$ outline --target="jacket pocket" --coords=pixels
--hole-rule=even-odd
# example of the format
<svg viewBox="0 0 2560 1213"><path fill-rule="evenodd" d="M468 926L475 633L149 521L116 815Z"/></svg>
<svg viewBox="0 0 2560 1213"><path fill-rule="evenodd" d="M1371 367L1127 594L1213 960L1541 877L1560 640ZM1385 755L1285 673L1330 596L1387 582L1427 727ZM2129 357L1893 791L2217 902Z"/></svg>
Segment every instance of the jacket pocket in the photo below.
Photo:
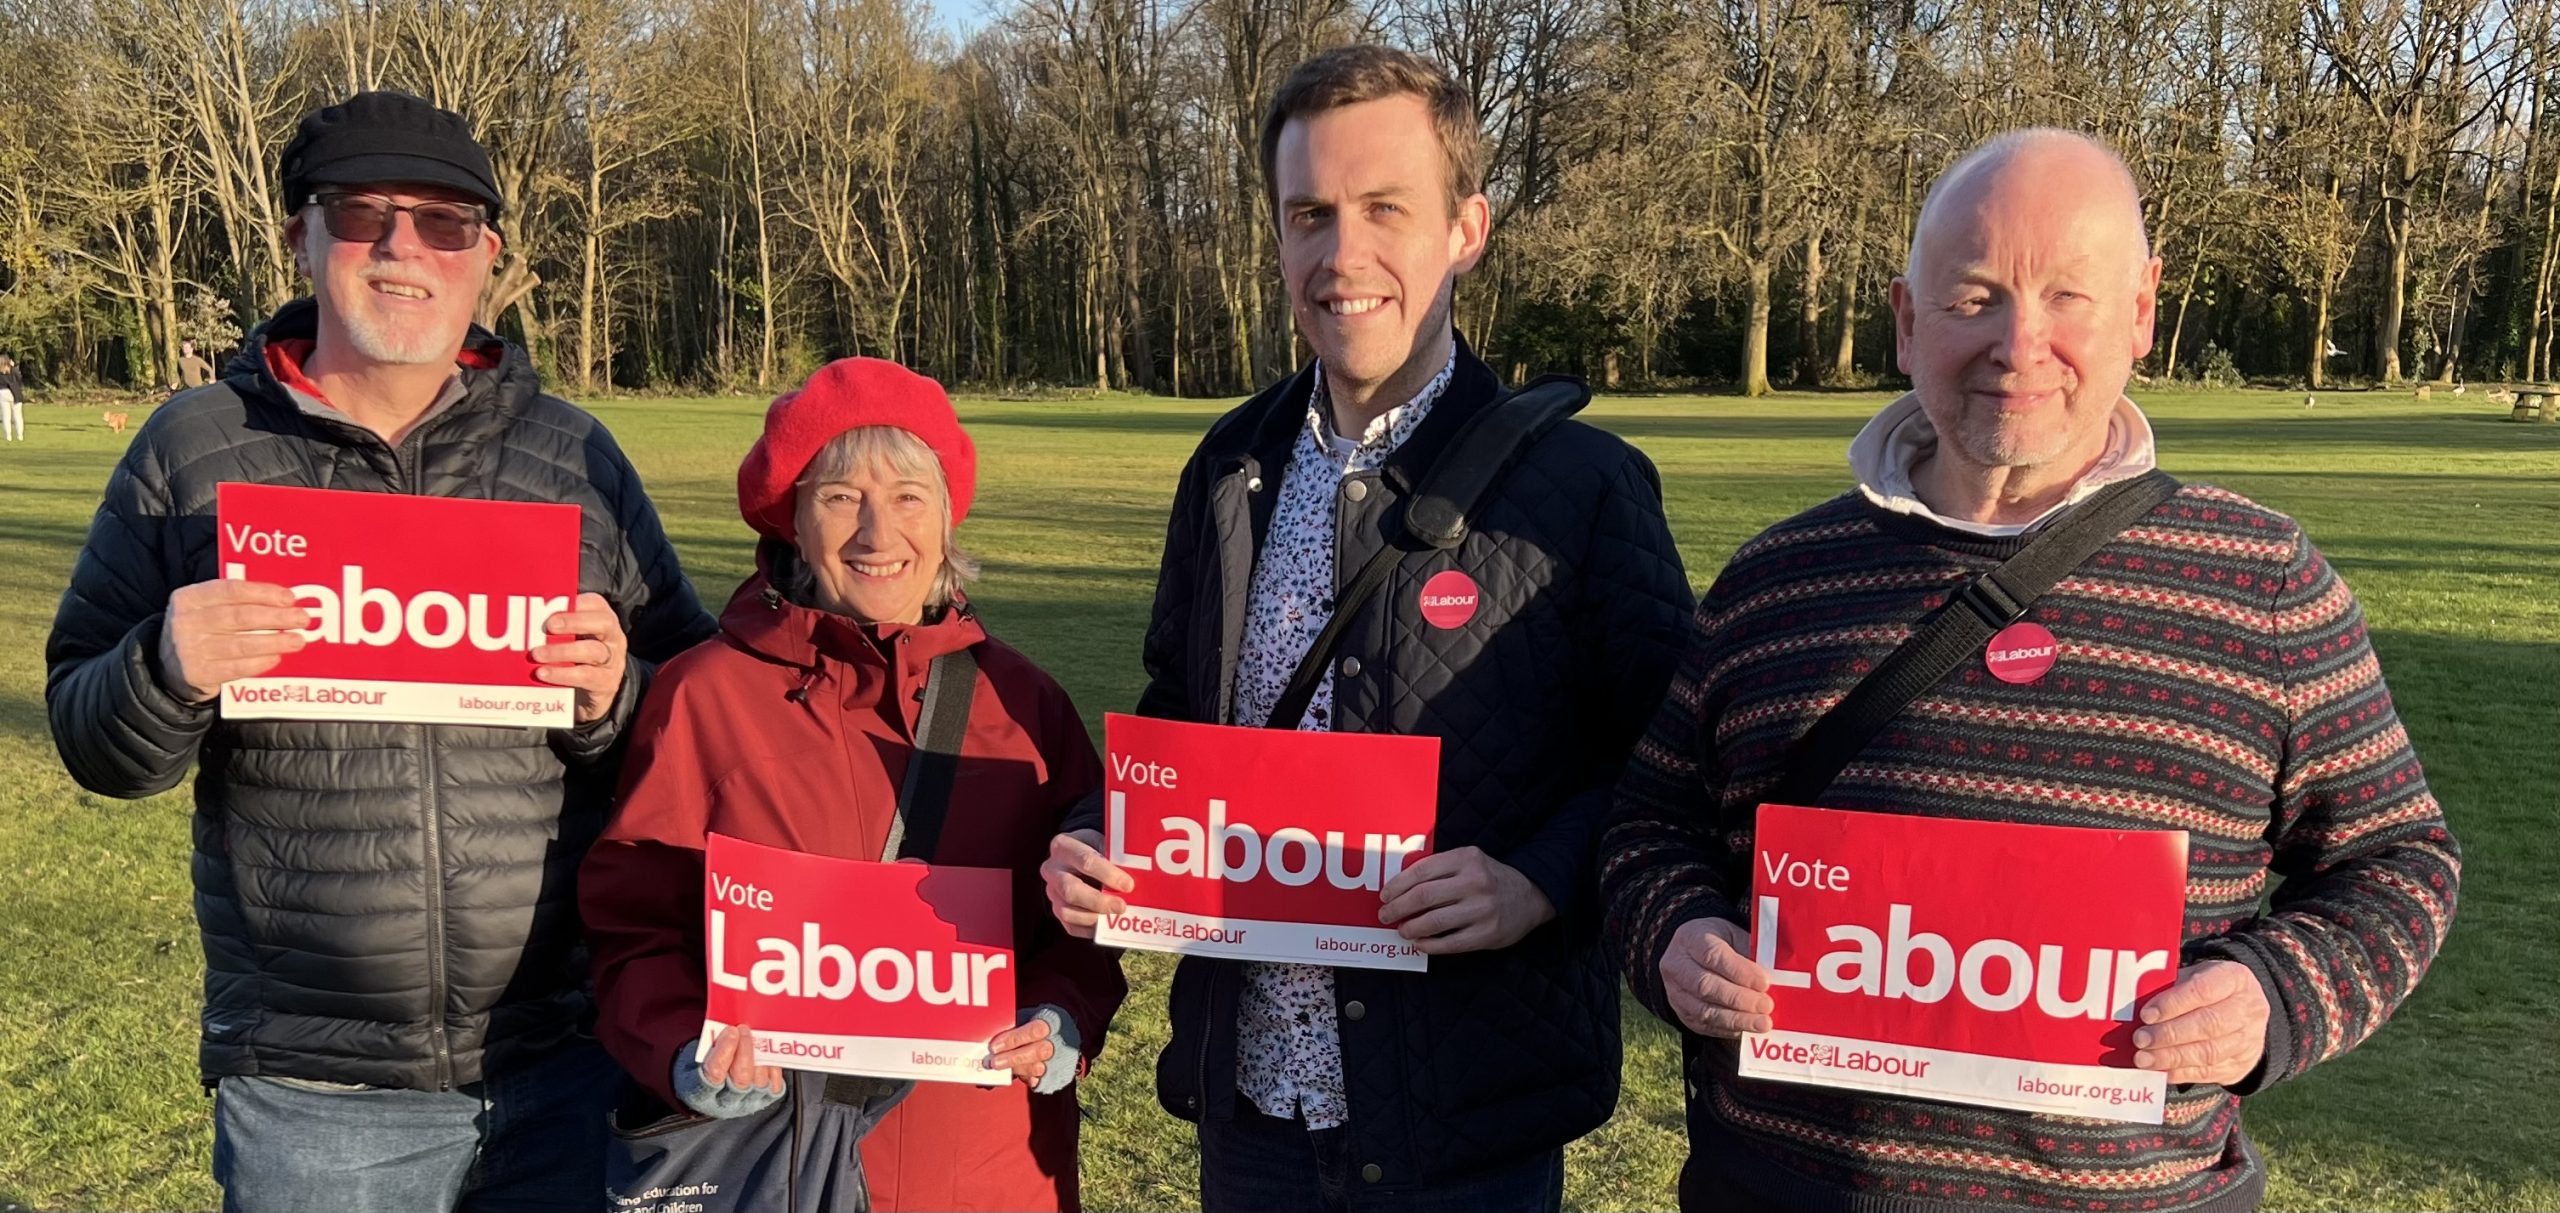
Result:
<svg viewBox="0 0 2560 1213"><path fill-rule="evenodd" d="M626 1111L618 1109L608 1117L608 1130L612 1137L619 1141L634 1142L661 1138L693 1127L721 1123L715 1118L684 1110L671 1111L649 1119L633 1118L636 1123L626 1122Z"/></svg>

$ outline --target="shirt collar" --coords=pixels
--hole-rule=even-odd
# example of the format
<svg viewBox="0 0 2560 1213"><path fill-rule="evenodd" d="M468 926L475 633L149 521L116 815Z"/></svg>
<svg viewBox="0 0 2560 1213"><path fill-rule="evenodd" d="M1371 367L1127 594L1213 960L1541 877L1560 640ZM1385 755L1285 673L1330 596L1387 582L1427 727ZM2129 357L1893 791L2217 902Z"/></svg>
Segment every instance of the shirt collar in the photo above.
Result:
<svg viewBox="0 0 2560 1213"><path fill-rule="evenodd" d="M327 400L318 385L308 377L303 368L317 345L311 338L281 338L267 342L264 351L267 367L302 412L356 425L352 418ZM461 371L491 369L499 363L493 350L465 346L456 359L456 373L444 381L436 398L411 426L412 430L443 413L463 398L468 390Z"/></svg>
<svg viewBox="0 0 2560 1213"><path fill-rule="evenodd" d="M1320 358L1315 365L1307 425L1319 448L1340 459L1362 451L1392 451L1411 435L1452 381L1456 365L1456 350L1453 342L1451 354L1438 373L1408 401L1373 419L1357 439L1335 434L1323 366Z"/></svg>
<svg viewBox="0 0 2560 1213"><path fill-rule="evenodd" d="M2024 524L1991 524L1944 517L1921 501L1914 487L1913 470L1937 448L1937 435L1915 393L1905 393L1872 418L1848 447L1849 463L1863 495L1880 508L1967 533L1986 536L2013 536L2033 531L2108 485L2149 473L2157 467L2155 437L2146 416L2129 398L2121 396L2109 417L2106 442L2097 462L2054 507Z"/></svg>

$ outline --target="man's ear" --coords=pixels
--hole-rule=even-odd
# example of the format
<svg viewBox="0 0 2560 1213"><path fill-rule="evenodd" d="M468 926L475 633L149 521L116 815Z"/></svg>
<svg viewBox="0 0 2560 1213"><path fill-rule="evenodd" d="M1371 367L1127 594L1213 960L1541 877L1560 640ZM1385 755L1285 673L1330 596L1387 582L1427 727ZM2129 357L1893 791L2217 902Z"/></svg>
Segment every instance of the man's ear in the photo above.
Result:
<svg viewBox="0 0 2560 1213"><path fill-rule="evenodd" d="M1462 275L1472 271L1484 255L1489 242L1491 218L1489 200L1480 191L1461 202L1453 222L1452 245L1455 273Z"/></svg>
<svg viewBox="0 0 2560 1213"><path fill-rule="evenodd" d="M2163 268L2163 260L2155 256L2147 261L2140 276L2135 304L2136 315L2134 329L2133 358L2138 361L2149 356L2155 344L2156 313L2158 297L2158 288Z"/></svg>
<svg viewBox="0 0 2560 1213"><path fill-rule="evenodd" d="M1916 304L1912 287L1905 276L1897 276L1891 282L1889 289L1889 305L1895 321L1896 366L1906 375L1911 373L1911 350L1916 320Z"/></svg>
<svg viewBox="0 0 2560 1213"><path fill-rule="evenodd" d="M308 210L298 210L285 221L281 233L281 238L297 272L307 278L315 276L314 268L307 263L307 247L305 238L308 231Z"/></svg>

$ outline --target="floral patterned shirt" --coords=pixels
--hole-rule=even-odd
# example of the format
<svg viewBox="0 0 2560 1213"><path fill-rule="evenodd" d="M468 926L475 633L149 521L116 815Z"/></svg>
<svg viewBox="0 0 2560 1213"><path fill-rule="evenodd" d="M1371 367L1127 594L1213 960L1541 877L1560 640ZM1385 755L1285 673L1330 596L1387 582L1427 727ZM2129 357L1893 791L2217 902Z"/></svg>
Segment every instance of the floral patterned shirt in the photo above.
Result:
<svg viewBox="0 0 2560 1213"><path fill-rule="evenodd" d="M1239 725L1263 726L1314 639L1330 620L1336 583L1336 505L1345 477L1376 470L1414 431L1446 388L1455 370L1452 358L1412 400L1374 419L1358 440L1335 435L1320 362L1306 418L1284 474L1267 541L1251 579L1232 719ZM1238 1012L1238 1088L1262 1113L1284 1119L1302 1118L1311 1130L1338 1127L1348 1120L1332 968L1318 965L1249 962ZM1333 675L1321 678L1299 728L1321 732L1331 729Z"/></svg>

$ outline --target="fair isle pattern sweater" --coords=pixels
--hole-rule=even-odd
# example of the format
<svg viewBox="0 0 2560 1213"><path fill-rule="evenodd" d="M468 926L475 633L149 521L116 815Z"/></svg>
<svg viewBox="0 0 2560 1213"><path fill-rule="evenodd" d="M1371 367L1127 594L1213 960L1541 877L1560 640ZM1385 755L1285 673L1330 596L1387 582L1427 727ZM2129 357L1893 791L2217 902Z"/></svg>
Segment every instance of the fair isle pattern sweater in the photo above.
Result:
<svg viewBox="0 0 2560 1213"><path fill-rule="evenodd" d="M2355 1046L2382 1024L2424 974L2454 916L2459 854L2392 705L2355 600L2292 520L2221 489L2189 484L2059 584L2028 615L2058 637L2057 663L2035 684L1994 679L1977 656L1905 709L1818 799L1823 807L2088 827L2186 829L2192 839L2182 962L2234 959L2257 974L2273 1008L2262 1070L2238 1087L2172 1086L2164 1126L2113 1123L1740 1079L1730 1042L1702 1044L1691 1089L1692 1146L1708 1174L1794 1208L1868 1211L2000 1207L2088 1210L2220 1210L2255 1207L2265 1168L2240 1129L2240 1098ZM1698 636L1626 774L1602 848L1607 930L1638 998L1673 1024L1656 964L1680 924L1706 915L1745 922L1754 810L1798 738L1957 588L2017 552L2031 537L1984 538L1881 510L1850 493L1777 525L1741 548L1700 605Z"/></svg>

